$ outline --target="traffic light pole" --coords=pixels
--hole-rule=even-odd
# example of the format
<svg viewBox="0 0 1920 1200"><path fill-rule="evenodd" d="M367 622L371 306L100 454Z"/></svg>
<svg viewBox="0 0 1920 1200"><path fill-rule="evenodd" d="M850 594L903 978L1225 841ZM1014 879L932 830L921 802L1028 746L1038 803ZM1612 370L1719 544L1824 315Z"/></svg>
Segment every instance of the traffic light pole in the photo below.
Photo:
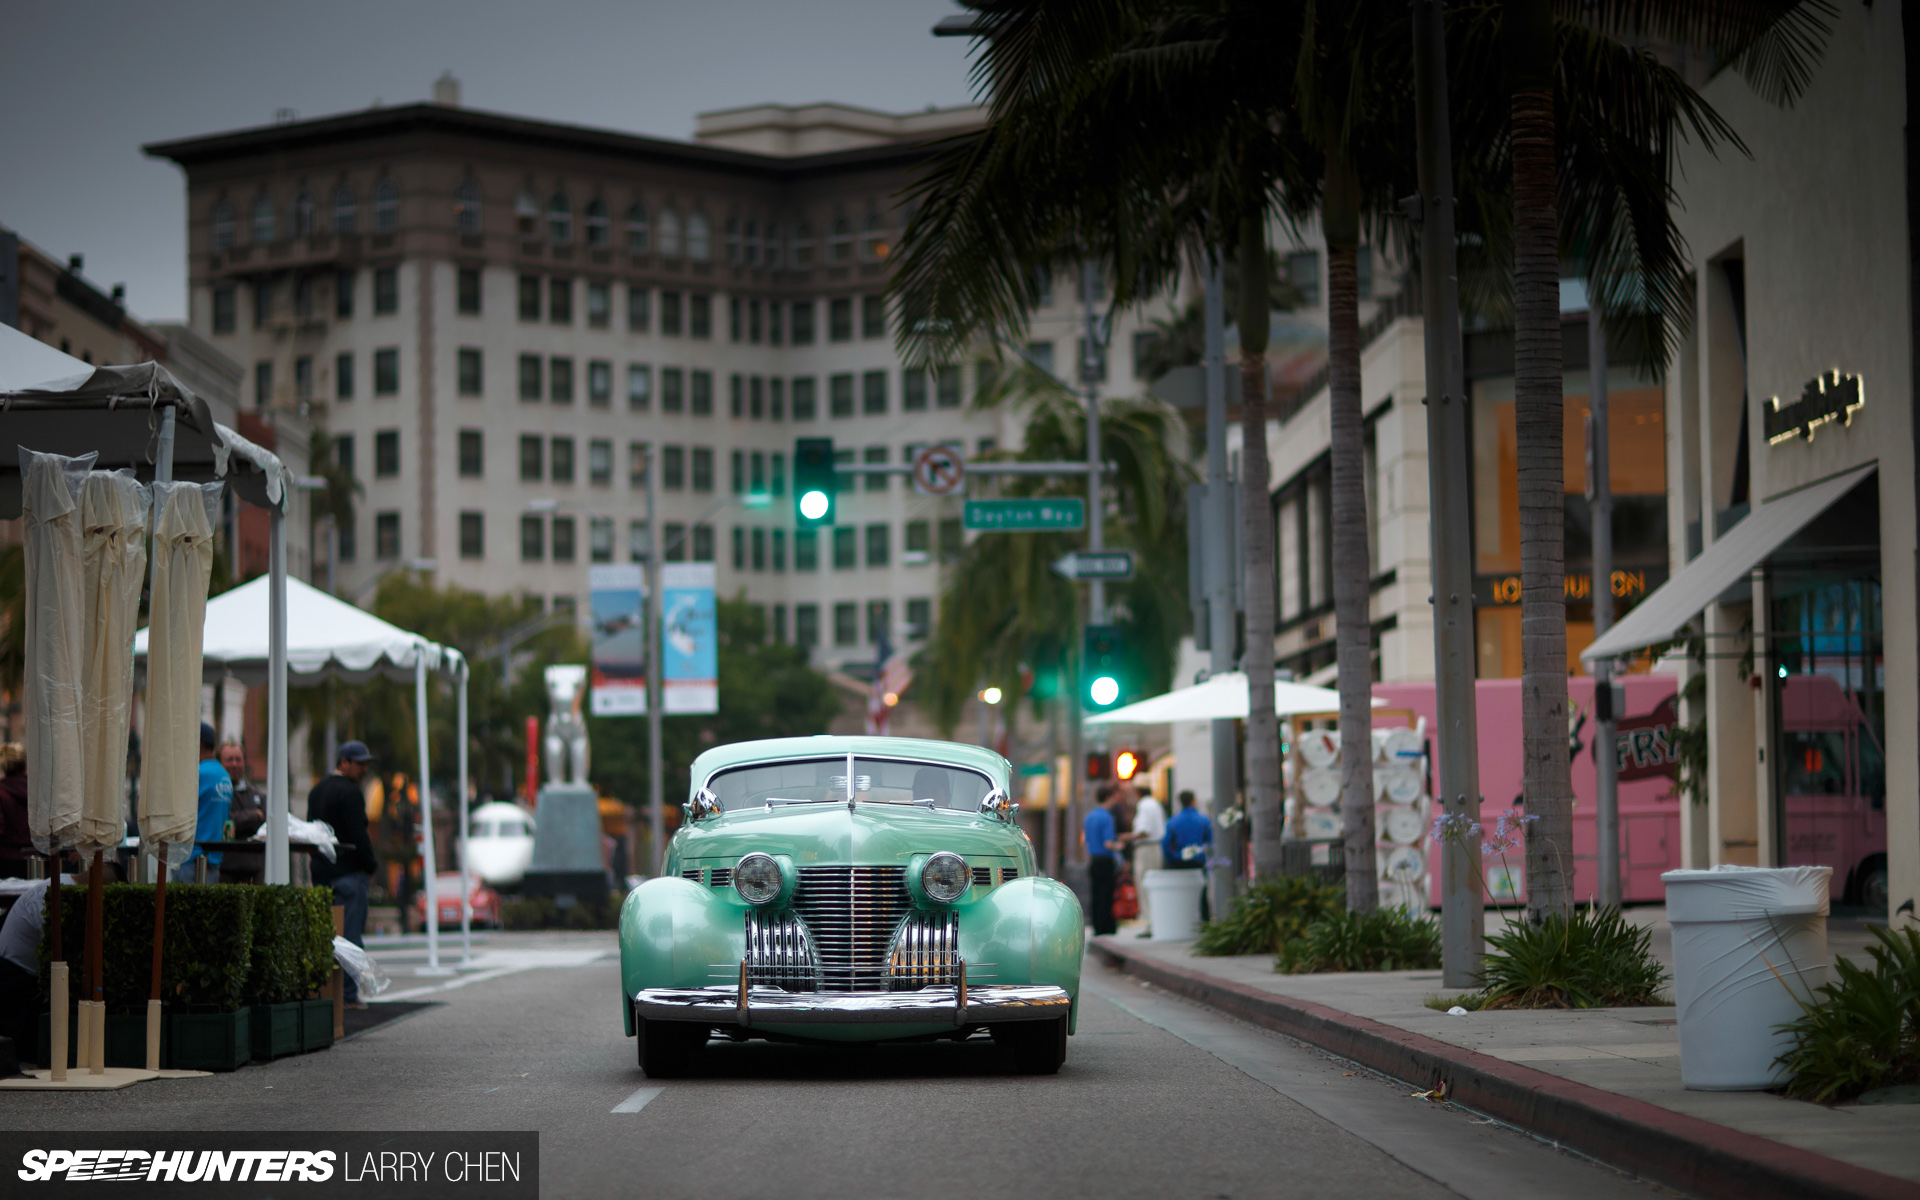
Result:
<svg viewBox="0 0 1920 1200"><path fill-rule="evenodd" d="M1100 463L1100 420L1098 404L1098 360L1096 334L1097 319L1094 301L1094 289L1097 273L1094 263L1087 261L1081 264L1081 286L1083 301L1084 333L1081 372L1087 411L1086 468L1088 479L1087 529L1089 550L1095 553L1103 549L1103 515ZM1102 625L1107 623L1105 583L1095 578L1090 583L1089 625Z"/></svg>
<svg viewBox="0 0 1920 1200"><path fill-rule="evenodd" d="M1227 471L1227 426L1224 348L1224 285L1219 259L1210 255L1205 278L1203 366L1206 404L1207 454L1205 544L1202 560L1207 601L1210 674L1231 673L1236 667L1236 626L1232 574L1235 564L1229 560L1234 514ZM1238 752L1236 722L1229 719L1211 721L1212 813L1216 816L1232 810L1238 791ZM1215 827L1215 852L1207 864L1213 914L1227 913L1237 887L1238 829Z"/></svg>

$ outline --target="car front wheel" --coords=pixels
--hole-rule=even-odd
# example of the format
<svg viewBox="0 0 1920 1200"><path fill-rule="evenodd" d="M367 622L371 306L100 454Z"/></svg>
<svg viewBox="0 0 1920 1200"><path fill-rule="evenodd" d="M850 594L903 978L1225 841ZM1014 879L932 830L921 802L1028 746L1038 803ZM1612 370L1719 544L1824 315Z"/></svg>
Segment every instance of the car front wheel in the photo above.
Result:
<svg viewBox="0 0 1920 1200"><path fill-rule="evenodd" d="M1068 1034L1066 1017L1051 1020L1012 1022L993 1025L990 1031L995 1042L1007 1050L1019 1071L1024 1074L1049 1075L1056 1074L1065 1061Z"/></svg>
<svg viewBox="0 0 1920 1200"><path fill-rule="evenodd" d="M647 1076L660 1079L680 1077L691 1071L711 1032L707 1026L692 1023L636 1019L639 1065Z"/></svg>

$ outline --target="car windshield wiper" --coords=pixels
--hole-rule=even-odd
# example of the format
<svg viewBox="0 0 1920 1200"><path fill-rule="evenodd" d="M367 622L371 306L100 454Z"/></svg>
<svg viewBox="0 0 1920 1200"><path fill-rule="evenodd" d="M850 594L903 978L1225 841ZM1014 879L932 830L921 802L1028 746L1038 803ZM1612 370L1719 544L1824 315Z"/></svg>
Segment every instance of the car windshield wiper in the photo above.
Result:
<svg viewBox="0 0 1920 1200"><path fill-rule="evenodd" d="M776 798L766 798L763 803L768 807L779 806L820 804L831 804L840 802L838 798L820 799Z"/></svg>

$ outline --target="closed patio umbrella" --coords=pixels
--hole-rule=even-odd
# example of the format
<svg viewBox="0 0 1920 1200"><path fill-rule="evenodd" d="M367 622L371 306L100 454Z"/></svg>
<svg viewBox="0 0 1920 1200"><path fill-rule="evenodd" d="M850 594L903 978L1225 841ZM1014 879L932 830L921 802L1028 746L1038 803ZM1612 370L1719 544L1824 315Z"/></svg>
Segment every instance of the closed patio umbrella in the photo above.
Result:
<svg viewBox="0 0 1920 1200"><path fill-rule="evenodd" d="M80 692L85 642L85 614L80 495L93 455L73 458L21 449L26 567L24 698L26 711L30 831L35 849L47 855L75 846L79 836L84 790Z"/></svg>
<svg viewBox="0 0 1920 1200"><path fill-rule="evenodd" d="M166 843L168 868L190 858L196 821L202 649L206 603L213 552L213 522L207 508L217 503L220 484L155 483L155 522L147 675L147 717L142 759L140 830L143 845Z"/></svg>
<svg viewBox="0 0 1920 1200"><path fill-rule="evenodd" d="M95 471L87 475L80 499L85 599L85 657L81 690L84 793L78 842L83 852L112 849L124 838L124 786L133 675L133 638L146 560L145 536L149 492L128 472Z"/></svg>

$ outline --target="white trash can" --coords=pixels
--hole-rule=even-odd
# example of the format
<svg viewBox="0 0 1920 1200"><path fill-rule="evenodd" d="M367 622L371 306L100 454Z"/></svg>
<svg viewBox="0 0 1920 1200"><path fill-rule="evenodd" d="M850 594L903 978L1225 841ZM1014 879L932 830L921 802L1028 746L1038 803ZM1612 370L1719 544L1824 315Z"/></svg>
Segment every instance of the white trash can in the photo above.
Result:
<svg viewBox="0 0 1920 1200"><path fill-rule="evenodd" d="M1777 1028L1801 1015L1800 1001L1813 1000L1813 989L1826 982L1828 956L1826 932L1831 868L1823 866L1772 868L1724 866L1710 870L1675 870L1662 874L1673 937L1674 982L1683 1087L1698 1090L1759 1090L1784 1082L1775 1060L1791 1043Z"/></svg>
<svg viewBox="0 0 1920 1200"><path fill-rule="evenodd" d="M1146 872L1144 886L1148 894L1151 931L1150 941L1182 941L1194 939L1198 934L1201 899L1206 883L1206 871L1193 869L1183 870L1156 869Z"/></svg>

